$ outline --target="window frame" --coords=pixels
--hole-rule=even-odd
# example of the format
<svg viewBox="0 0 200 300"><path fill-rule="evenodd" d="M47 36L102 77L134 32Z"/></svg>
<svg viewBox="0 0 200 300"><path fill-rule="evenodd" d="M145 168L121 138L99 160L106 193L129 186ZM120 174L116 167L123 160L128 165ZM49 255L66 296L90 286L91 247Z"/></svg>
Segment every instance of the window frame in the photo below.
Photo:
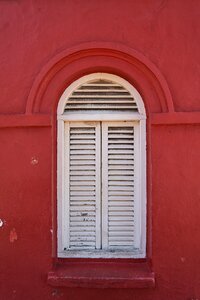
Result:
<svg viewBox="0 0 200 300"><path fill-rule="evenodd" d="M70 257L86 257L84 258L93 257L114 258L118 257L123 258L146 258L146 235L147 231L146 226L146 152L146 115L143 101L137 90L126 80L118 76L105 73L96 73L84 76L74 82L65 90L60 99L57 111L58 129L57 150L57 201L58 223L58 246L57 253L59 258ZM82 122L87 121L104 121L108 122L127 121L136 122L137 126L137 133L139 141L139 147L137 148L139 160L138 165L139 174L138 175L138 194L137 205L139 205L140 217L139 215L140 232L139 241L140 247L139 251L133 251L132 254L121 253L119 256L115 255L108 251L98 250L100 251L79 251L79 253L75 254L71 251L64 251L63 242L67 233L66 231L65 216L68 206L65 200L65 195L64 184L66 168L64 161L65 161L64 144L65 146L65 123L70 121ZM105 79L113 81L120 84L130 92L133 97L134 97L138 107L138 113L134 112L118 112L114 111L110 113L99 111L95 113L74 113L64 114L64 108L71 93L84 83L96 79Z"/></svg>

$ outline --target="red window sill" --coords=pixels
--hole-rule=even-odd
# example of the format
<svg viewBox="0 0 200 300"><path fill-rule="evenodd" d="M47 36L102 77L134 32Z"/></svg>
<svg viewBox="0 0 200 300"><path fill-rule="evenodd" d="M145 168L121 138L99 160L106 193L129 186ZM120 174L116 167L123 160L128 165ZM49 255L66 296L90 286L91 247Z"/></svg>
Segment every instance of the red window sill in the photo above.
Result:
<svg viewBox="0 0 200 300"><path fill-rule="evenodd" d="M155 286L155 277L153 272L151 272L149 265L145 262L140 263L106 262L68 262L67 264L61 265L56 266L56 268L48 273L48 284L53 286L68 287L98 288L151 288Z"/></svg>

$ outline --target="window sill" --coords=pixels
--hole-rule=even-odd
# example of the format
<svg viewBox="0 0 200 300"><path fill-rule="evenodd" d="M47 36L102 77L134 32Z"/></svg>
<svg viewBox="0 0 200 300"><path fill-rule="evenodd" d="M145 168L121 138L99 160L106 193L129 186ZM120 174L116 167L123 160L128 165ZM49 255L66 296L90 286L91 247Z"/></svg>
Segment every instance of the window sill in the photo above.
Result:
<svg viewBox="0 0 200 300"><path fill-rule="evenodd" d="M127 259L132 258L138 259L143 258L145 257L145 253L137 249L133 250L132 247L129 251L129 249L119 250L84 250L72 250L68 251L68 250L61 252L58 253L59 258L105 258L107 259L118 258L122 259L123 258Z"/></svg>
<svg viewBox="0 0 200 300"><path fill-rule="evenodd" d="M48 284L53 286L68 287L97 288L151 288L155 286L155 275L150 269L149 265L145 262L139 263L130 262L126 263L122 262L67 262L69 263L56 266L56 268L48 273Z"/></svg>

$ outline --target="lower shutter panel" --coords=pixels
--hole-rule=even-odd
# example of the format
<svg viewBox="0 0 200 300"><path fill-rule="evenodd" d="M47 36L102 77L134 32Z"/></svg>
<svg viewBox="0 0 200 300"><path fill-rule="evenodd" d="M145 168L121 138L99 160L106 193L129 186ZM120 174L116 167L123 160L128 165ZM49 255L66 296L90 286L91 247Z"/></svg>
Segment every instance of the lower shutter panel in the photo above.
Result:
<svg viewBox="0 0 200 300"><path fill-rule="evenodd" d="M93 125L75 124L71 123L69 127L69 183L69 229L69 242L68 249L74 250L93 249L97 249L99 246L99 209L100 202L99 195L99 186L98 179L100 170L99 161L99 151L96 149L99 148L99 124Z"/></svg>
<svg viewBox="0 0 200 300"><path fill-rule="evenodd" d="M135 227L134 204L134 126L120 126L120 123L114 127L108 123L104 127L105 136L103 140L104 142L103 149L105 158L103 167L105 176L104 185L105 186L104 193L105 202L104 211L105 215L107 209L107 219L105 222L107 228L103 230L108 232L104 236L105 248L123 250L131 248L134 249L134 233Z"/></svg>

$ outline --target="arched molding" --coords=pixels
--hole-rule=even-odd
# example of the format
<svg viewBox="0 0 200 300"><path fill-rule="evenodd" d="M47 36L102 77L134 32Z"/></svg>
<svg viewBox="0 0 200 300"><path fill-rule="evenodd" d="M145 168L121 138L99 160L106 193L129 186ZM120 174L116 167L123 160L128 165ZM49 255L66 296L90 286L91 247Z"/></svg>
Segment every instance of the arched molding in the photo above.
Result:
<svg viewBox="0 0 200 300"><path fill-rule="evenodd" d="M70 49L68 49L58 54L47 63L36 78L29 95L26 108L26 114L43 113L56 114L58 102L65 89L74 81L83 76L91 73L100 72L108 73L117 75L123 78L136 88L141 95L144 102L147 115L154 113L170 113L174 112L174 108L172 98L167 84L164 78L155 65L144 56L136 51L121 44L109 43L97 43L93 42L79 45Z"/></svg>

